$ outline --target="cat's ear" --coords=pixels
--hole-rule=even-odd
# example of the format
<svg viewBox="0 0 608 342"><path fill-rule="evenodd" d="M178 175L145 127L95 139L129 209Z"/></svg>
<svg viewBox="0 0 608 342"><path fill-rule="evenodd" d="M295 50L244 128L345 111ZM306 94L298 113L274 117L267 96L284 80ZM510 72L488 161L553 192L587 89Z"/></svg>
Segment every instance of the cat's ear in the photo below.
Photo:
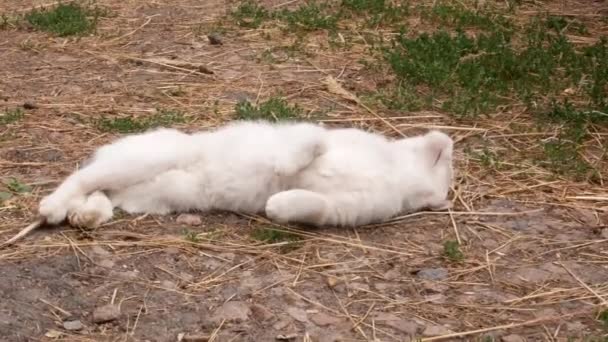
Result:
<svg viewBox="0 0 608 342"><path fill-rule="evenodd" d="M431 167L435 166L440 162L451 162L453 150L453 141L447 134L437 131L431 131L423 136L424 142L424 151L425 155L430 163Z"/></svg>

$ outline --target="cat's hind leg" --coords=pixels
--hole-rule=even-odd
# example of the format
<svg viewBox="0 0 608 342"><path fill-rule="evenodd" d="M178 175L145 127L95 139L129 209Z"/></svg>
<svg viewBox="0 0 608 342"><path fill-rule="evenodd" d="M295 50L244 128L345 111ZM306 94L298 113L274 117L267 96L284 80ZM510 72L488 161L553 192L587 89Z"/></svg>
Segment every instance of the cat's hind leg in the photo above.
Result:
<svg viewBox="0 0 608 342"><path fill-rule="evenodd" d="M275 194L269 198L266 204L266 216L272 220L281 223L299 223L320 226L326 225L333 226L351 227L385 220L395 215L401 210L395 199L387 199L381 196L374 197L374 194L355 193L338 193L326 194L300 189L294 189Z"/></svg>
<svg viewBox="0 0 608 342"><path fill-rule="evenodd" d="M267 218L279 223L299 223L317 225L321 225L325 223L328 209L328 202L324 195L312 191L297 189L277 193L270 197L266 204L265 210Z"/></svg>
<svg viewBox="0 0 608 342"><path fill-rule="evenodd" d="M40 202L39 213L51 224L57 224L65 219L69 210L82 205L88 195L96 191L102 191L125 188L132 185L149 179L181 163L188 163L197 152L189 147L192 145L188 135L174 130L162 129L140 135L126 137L112 144L104 146L97 151L91 163L67 177L64 181L55 191Z"/></svg>
<svg viewBox="0 0 608 342"><path fill-rule="evenodd" d="M113 217L113 205L109 198L101 191L96 191L86 198L84 202L77 206L68 210L68 219L70 224L75 227L88 228L95 228L108 221Z"/></svg>

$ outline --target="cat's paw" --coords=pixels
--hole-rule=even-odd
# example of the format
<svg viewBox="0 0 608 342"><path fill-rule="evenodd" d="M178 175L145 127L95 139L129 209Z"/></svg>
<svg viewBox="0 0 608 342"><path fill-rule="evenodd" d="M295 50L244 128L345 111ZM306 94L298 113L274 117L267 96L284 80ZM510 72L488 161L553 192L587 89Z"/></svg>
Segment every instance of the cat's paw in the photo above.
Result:
<svg viewBox="0 0 608 342"><path fill-rule="evenodd" d="M68 215L68 220L71 226L80 228L91 229L97 228L100 225L108 220L107 215L104 215L104 213L98 210L85 210L81 211L80 210L72 212Z"/></svg>
<svg viewBox="0 0 608 342"><path fill-rule="evenodd" d="M45 218L46 222L49 224L58 224L62 222L66 217L68 208L67 203L57 196L52 194L47 196L41 200L38 211L41 216Z"/></svg>
<svg viewBox="0 0 608 342"><path fill-rule="evenodd" d="M94 193L82 204L69 211L68 218L70 225L76 227L92 229L97 227L111 219L113 215L113 206L109 199L104 194L98 193Z"/></svg>
<svg viewBox="0 0 608 342"><path fill-rule="evenodd" d="M268 200L266 204L265 211L267 217L271 220L275 222L284 224L288 222L291 215L290 213L291 207L290 209L289 199L281 193L272 196Z"/></svg>

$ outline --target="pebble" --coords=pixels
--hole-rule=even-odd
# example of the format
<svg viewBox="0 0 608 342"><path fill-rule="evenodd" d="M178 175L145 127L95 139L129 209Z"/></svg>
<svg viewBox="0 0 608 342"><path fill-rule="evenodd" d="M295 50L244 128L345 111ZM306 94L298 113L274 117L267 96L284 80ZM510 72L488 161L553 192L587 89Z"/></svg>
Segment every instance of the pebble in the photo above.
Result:
<svg viewBox="0 0 608 342"><path fill-rule="evenodd" d="M328 287L333 288L337 285L339 281L338 278L337 278L333 276L328 276L326 279L326 280Z"/></svg>
<svg viewBox="0 0 608 342"><path fill-rule="evenodd" d="M112 254L102 247L97 245L91 247L91 251L98 256L107 257L111 255Z"/></svg>
<svg viewBox="0 0 608 342"><path fill-rule="evenodd" d="M189 214L182 214L177 217L176 222L180 224L184 224L190 226L198 226L202 224L202 220L200 216L199 215Z"/></svg>
<svg viewBox="0 0 608 342"><path fill-rule="evenodd" d="M67 321L63 322L63 326L66 330L71 331L77 331L83 329L84 326L83 325L79 320L75 320L73 321Z"/></svg>
<svg viewBox="0 0 608 342"><path fill-rule="evenodd" d="M220 322L225 319L227 321L235 322L239 322L246 321L251 313L251 310L248 304L242 301L229 301L216 310L213 316L212 320L216 322Z"/></svg>
<svg viewBox="0 0 608 342"><path fill-rule="evenodd" d="M166 289L173 289L171 290L177 289L177 284L171 281L167 280L163 280L160 284L160 286Z"/></svg>
<svg viewBox="0 0 608 342"><path fill-rule="evenodd" d="M106 268L112 268L116 265L115 264L112 260L107 259L103 259L96 263L100 266Z"/></svg>
<svg viewBox="0 0 608 342"><path fill-rule="evenodd" d="M272 312L269 309L262 305L258 304L255 304L251 306L251 311L252 315L256 320L261 321L266 321L270 319L274 316Z"/></svg>
<svg viewBox="0 0 608 342"><path fill-rule="evenodd" d="M320 313L322 312L311 315L311 321L317 325L322 327L325 326L334 325L342 321L341 319L327 314L323 313Z"/></svg>
<svg viewBox="0 0 608 342"><path fill-rule="evenodd" d="M28 100L23 103L23 108L26 109L34 109L38 108L38 106L34 101Z"/></svg>
<svg viewBox="0 0 608 342"><path fill-rule="evenodd" d="M121 314L119 307L113 304L109 304L96 308L93 313L92 320L95 323L102 323L109 322L115 320L119 318Z"/></svg>
<svg viewBox="0 0 608 342"><path fill-rule="evenodd" d="M553 276L550 272L543 270L539 268L531 267L524 267L517 270L515 276L516 279L531 283L543 283L549 280Z"/></svg>
<svg viewBox="0 0 608 342"><path fill-rule="evenodd" d="M394 320L388 321L385 324L399 331L408 335L416 335L419 326L415 322L407 320L401 319L395 321Z"/></svg>
<svg viewBox="0 0 608 342"><path fill-rule="evenodd" d="M291 317L300 322L307 322L308 320L307 314L305 310L299 308L293 307L287 308L287 312Z"/></svg>
<svg viewBox="0 0 608 342"><path fill-rule="evenodd" d="M221 36L218 33L214 32L213 32L209 34L208 33L207 37L211 45L223 45L223 41Z"/></svg>
<svg viewBox="0 0 608 342"><path fill-rule="evenodd" d="M443 268L427 268L419 271L417 274L418 277L423 279L430 280L442 280L448 277L448 273L447 269Z"/></svg>
<svg viewBox="0 0 608 342"><path fill-rule="evenodd" d="M286 319L281 319L283 320L280 320L273 325L273 329L279 331L283 330L288 326L290 325L291 321Z"/></svg>
<svg viewBox="0 0 608 342"><path fill-rule="evenodd" d="M436 336L448 334L452 333L450 330L443 326L437 325L430 325L425 328L426 329L422 332L423 336Z"/></svg>
<svg viewBox="0 0 608 342"><path fill-rule="evenodd" d="M526 339L519 335L515 334L512 334L504 336L501 339L502 342L526 342Z"/></svg>

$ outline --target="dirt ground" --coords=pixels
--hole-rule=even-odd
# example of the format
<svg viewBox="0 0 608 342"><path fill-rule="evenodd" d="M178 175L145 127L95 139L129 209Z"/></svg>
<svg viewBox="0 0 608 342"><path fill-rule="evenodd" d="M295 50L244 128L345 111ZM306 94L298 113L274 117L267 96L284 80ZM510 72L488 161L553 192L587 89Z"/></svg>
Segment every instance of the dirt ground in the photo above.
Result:
<svg viewBox="0 0 608 342"><path fill-rule="evenodd" d="M441 113L424 111L412 113L381 112L408 135L420 127L441 126L456 139L458 173L453 212L410 214L385 224L351 229L294 230L300 242L261 243L252 238L252 230L274 226L262 217L248 217L227 213L200 214L201 224L171 217L123 216L90 233L64 226L39 230L15 246L0 249L0 340L5 341L329 341L533 341L606 341L608 330L598 315L608 302L608 219L605 188L560 178L539 181L535 172L525 179L508 174L488 174L478 162L468 160L465 147L479 146L481 133L507 149L512 140L501 119L463 123ZM259 55L276 40L264 38L261 30L233 28L222 33L223 45L211 45L205 36L234 4L221 1L172 1L110 0L97 2L111 13L100 20L96 34L80 38L60 38L26 29L0 30L0 109L14 109L32 101L22 120L0 128L0 176L4 179L15 178L33 188L0 204L0 242L34 220L38 201L84 160L92 150L120 134L101 132L93 122L99 117L150 116L160 107L185 112L189 122L175 125L189 130L210 128L230 120L236 101L262 99L279 92L308 111L328 112L330 125L367 127L392 135L391 130L365 109L325 90L324 79L330 74L355 93L372 90L383 78L365 70L357 60L358 49L327 51L327 37L322 33L308 42L312 54L285 58L271 64L260 61ZM22 12L45 2L0 0L0 13ZM452 261L444 256L446 240L460 241L464 260ZM168 64L163 59L205 65L213 74ZM199 234L190 239L183 229Z"/></svg>

